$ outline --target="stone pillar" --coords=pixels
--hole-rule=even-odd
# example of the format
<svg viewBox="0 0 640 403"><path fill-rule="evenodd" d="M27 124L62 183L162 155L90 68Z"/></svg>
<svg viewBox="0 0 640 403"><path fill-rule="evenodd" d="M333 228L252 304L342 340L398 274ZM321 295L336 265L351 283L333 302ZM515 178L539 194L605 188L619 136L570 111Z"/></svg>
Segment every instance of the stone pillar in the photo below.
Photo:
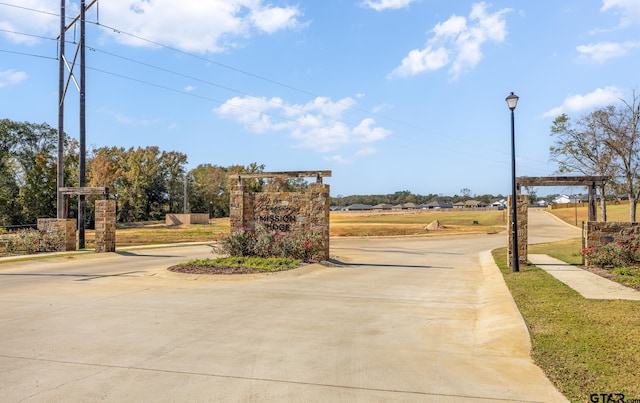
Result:
<svg viewBox="0 0 640 403"><path fill-rule="evenodd" d="M96 200L95 205L95 249L97 253L111 252L115 252L116 248L116 202L113 200Z"/></svg>
<svg viewBox="0 0 640 403"><path fill-rule="evenodd" d="M517 221L516 225L518 238L518 257L519 265L526 265L528 260L528 196L519 194L517 196ZM508 220L507 224L508 232L508 262L510 268L513 254L512 235L511 231L512 225L512 197L508 195L507 205L508 207L507 212Z"/></svg>
<svg viewBox="0 0 640 403"><path fill-rule="evenodd" d="M39 231L47 232L47 233L60 231L60 232L64 233L65 241L62 251L76 251L76 235L77 223L75 219L67 219L45 218L39 218L37 221L37 227Z"/></svg>
<svg viewBox="0 0 640 403"><path fill-rule="evenodd" d="M329 236L329 226L330 220L329 216L330 208L330 191L329 186L321 183L310 183L307 193L308 197L307 203L308 209L307 217L309 222L307 227L310 232L319 234L322 240L322 249L320 253L319 260L328 260L330 247Z"/></svg>
<svg viewBox="0 0 640 403"><path fill-rule="evenodd" d="M236 232L244 228L254 229L253 216L253 194L247 191L247 187L243 185L235 185L231 191L230 200L230 232Z"/></svg>

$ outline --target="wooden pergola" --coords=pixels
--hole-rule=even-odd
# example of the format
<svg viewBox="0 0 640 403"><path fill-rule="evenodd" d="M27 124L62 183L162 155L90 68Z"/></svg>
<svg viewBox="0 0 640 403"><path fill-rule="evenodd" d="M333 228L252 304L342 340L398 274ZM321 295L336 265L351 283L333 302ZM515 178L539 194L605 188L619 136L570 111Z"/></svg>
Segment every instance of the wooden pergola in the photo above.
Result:
<svg viewBox="0 0 640 403"><path fill-rule="evenodd" d="M291 171L269 172L243 173L237 176L239 185L242 184L242 179L265 179L282 178L286 179L290 178L294 178L315 177L317 183L323 183L322 177L331 177L333 171L327 170L320 171Z"/></svg>
<svg viewBox="0 0 640 403"><path fill-rule="evenodd" d="M609 179L609 177L603 176L554 176L550 177L516 177L516 186L519 193L521 186L582 186L588 188L588 207L589 221L597 221L596 206L596 188L605 184Z"/></svg>
<svg viewBox="0 0 640 403"><path fill-rule="evenodd" d="M67 212L69 208L71 195L85 196L90 195L102 195L103 200L108 200L109 194L109 187L86 187L59 187L58 190L63 203L62 206L62 217L58 218L67 218ZM78 242L80 250L85 248L85 237L84 218L78 220ZM79 211L79 217L82 213L82 217L84 217L84 211Z"/></svg>

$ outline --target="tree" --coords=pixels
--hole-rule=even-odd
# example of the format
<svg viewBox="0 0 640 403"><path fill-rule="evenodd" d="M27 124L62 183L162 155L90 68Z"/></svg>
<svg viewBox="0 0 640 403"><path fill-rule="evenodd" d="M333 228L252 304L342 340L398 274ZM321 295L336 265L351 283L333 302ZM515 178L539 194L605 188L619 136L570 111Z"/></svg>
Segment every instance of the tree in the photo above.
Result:
<svg viewBox="0 0 640 403"><path fill-rule="evenodd" d="M25 177L25 181L20 190L19 195L22 201L23 209L23 216L27 223L35 223L38 218L53 217L57 216L57 209L56 205L57 199L56 187L57 179L57 169L53 161L51 156L43 151L35 157L31 164L31 168Z"/></svg>
<svg viewBox="0 0 640 403"><path fill-rule="evenodd" d="M265 191L276 192L301 192L305 191L308 187L308 182L303 178L273 178L268 180L264 188Z"/></svg>
<svg viewBox="0 0 640 403"><path fill-rule="evenodd" d="M14 135L15 131L15 123L7 119L4 119L0 121L0 224L4 226L18 224L20 219L21 211L18 201L19 186L16 179L13 156L12 152L17 142L17 136Z"/></svg>
<svg viewBox="0 0 640 403"><path fill-rule="evenodd" d="M168 212L173 213L179 212L184 204L184 198L187 196L184 190L186 178L185 166L187 162L187 158L186 154L174 151L163 151L160 158L161 159L162 175L166 183L167 192Z"/></svg>
<svg viewBox="0 0 640 403"><path fill-rule="evenodd" d="M161 151L158 146L142 147L128 149L113 147L109 148L105 147L94 150L89 166L89 178L88 183L92 186L104 186L109 188L118 205L118 216L120 221L126 222L162 219L165 213L180 211L184 200L184 188L185 166L187 162L187 156L183 153L172 151Z"/></svg>
<svg viewBox="0 0 640 403"><path fill-rule="evenodd" d="M10 168L8 159L0 156L0 225L5 226L19 224L21 219L21 204L18 198L20 189L15 179L12 169Z"/></svg>
<svg viewBox="0 0 640 403"><path fill-rule="evenodd" d="M621 171L623 188L627 192L630 205L630 222L636 222L636 212L638 200L640 196L640 186L638 182L640 170L640 100L634 91L631 101L622 100L622 106L610 106L601 111L597 112L597 124L604 129L606 136L606 143L615 155Z"/></svg>
<svg viewBox="0 0 640 403"><path fill-rule="evenodd" d="M54 156L57 146L57 130L44 123L40 124L25 122L15 122L4 118L0 123L0 183L2 187L0 194L0 201L3 206L0 210L0 220L6 223L19 224L27 223L33 224L38 217L56 217L56 201L57 175L52 173L57 171L57 162ZM73 159L73 147L68 147L73 142L65 136L65 181L73 171L73 164L66 162Z"/></svg>
<svg viewBox="0 0 640 403"><path fill-rule="evenodd" d="M620 169L615 152L609 145L607 132L601 124L601 118L604 111L600 110L583 116L574 125L566 114L560 115L555 119L551 128L551 135L556 137L554 144L550 147L551 159L558 164L558 173L577 172L586 175L606 176L611 178L615 178ZM606 222L606 186L604 183L599 190L601 194L601 210L602 220Z"/></svg>
<svg viewBox="0 0 640 403"><path fill-rule="evenodd" d="M210 218L228 216L229 212L229 202L227 197L226 201L222 196L225 191L227 179L227 171L225 168L209 164L201 164L189 172L189 181L190 185L189 192L189 201L193 212L209 213Z"/></svg>

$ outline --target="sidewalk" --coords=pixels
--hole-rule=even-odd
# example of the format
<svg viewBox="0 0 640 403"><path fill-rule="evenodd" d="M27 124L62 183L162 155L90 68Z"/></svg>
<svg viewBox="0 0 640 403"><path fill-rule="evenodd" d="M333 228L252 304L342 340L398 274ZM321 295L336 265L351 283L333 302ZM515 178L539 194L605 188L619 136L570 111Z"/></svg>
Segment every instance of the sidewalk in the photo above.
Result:
<svg viewBox="0 0 640 403"><path fill-rule="evenodd" d="M625 286L597 275L586 270L571 265L547 255L537 254L529 254L527 259L531 262L578 292L584 297L590 299L617 300L615 299L628 300L640 300L640 292L634 289Z"/></svg>

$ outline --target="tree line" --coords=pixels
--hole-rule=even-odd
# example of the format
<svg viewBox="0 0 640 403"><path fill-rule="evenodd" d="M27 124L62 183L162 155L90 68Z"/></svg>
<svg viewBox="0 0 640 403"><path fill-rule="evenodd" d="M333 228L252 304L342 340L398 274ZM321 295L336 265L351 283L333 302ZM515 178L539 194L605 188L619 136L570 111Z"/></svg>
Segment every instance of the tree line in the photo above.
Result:
<svg viewBox="0 0 640 403"><path fill-rule="evenodd" d="M434 201L438 201L454 203L466 201L472 199L484 202L488 204L505 198L502 194L494 195L490 194L478 195L472 195L472 192L467 188L461 189L460 195L447 196L440 194L430 194L424 195L414 194L407 190L401 191L397 191L391 194L375 195L357 195L343 196L339 195L331 198L331 206L347 206L355 204L375 205L380 204L388 204L395 205L408 203L423 204L427 204Z"/></svg>
<svg viewBox="0 0 640 403"><path fill-rule="evenodd" d="M187 154L174 151L165 151L156 146L143 147L104 147L88 150L86 158L86 187L108 187L110 198L116 201L117 221L121 223L164 220L166 214L186 212L195 213L208 213L211 218L229 216L230 191L238 174L263 172L265 167L256 163L225 167L209 164L202 164L187 172ZM0 227L37 223L37 218L57 217L57 130L45 123L39 124L2 119L0 125ZM338 196L331 199L331 205L370 204L402 204L410 202L418 204L438 200L455 202L471 198L470 190L465 188L460 196L447 197L431 194L426 196L416 195L408 191L399 191L388 195ZM79 182L79 141L64 135L64 187L77 187ZM253 179L243 181L252 191L273 190L292 191L305 189L308 184L303 178L267 180ZM99 196L87 196L85 221L90 229L94 223L94 202ZM77 218L77 196L72 196L66 212L68 217ZM474 197L487 203L496 200L492 194Z"/></svg>
<svg viewBox="0 0 640 403"><path fill-rule="evenodd" d="M86 165L86 186L109 187L110 196L117 203L117 221L122 222L162 220L167 213L182 213L187 206L187 212L209 214L212 218L229 216L230 187L237 174L263 172L265 166L255 163L225 167L209 164L202 164L187 172L187 154L174 151L164 151L155 145L142 148L104 147L89 150ZM623 195L630 200L630 222L636 222L636 211L640 195L640 100L634 91L631 99L599 109L573 120L566 113L556 117L550 129L555 141L550 148L551 159L558 164L558 173L604 176L611 178L599 190L602 202L602 219L606 222L606 198ZM0 124L0 226L34 224L40 217L57 217L57 130L45 123L39 124L1 119ZM472 198L489 203L503 197L502 195L471 195L470 189L463 188L460 195L448 196L432 194L421 196L405 190L385 195L367 195L337 196L331 199L332 205L426 203L436 200L454 202L463 201ZM77 140L64 135L64 186L77 188L79 181L79 145ZM267 181L253 179L244 182L253 191L273 189L288 190L303 190L308 184L301 179ZM92 226L94 217L92 200L98 196L87 196L87 225ZM69 206L68 217L77 217L77 204L73 199Z"/></svg>
<svg viewBox="0 0 640 403"><path fill-rule="evenodd" d="M608 181L600 188L602 221L606 221L606 199L622 196L630 201L629 222L636 222L637 203L640 198L640 100L634 90L632 97L628 100L620 99L621 103L598 109L573 120L565 114L558 116L554 121L551 128L551 134L554 138L554 142L550 149L551 159L558 164L558 173L566 173L609 177Z"/></svg>
<svg viewBox="0 0 640 403"><path fill-rule="evenodd" d="M118 222L131 222L155 220L163 220L166 213L182 213L186 204L188 212L209 213L211 217L229 216L229 179L234 178L240 173L262 172L265 166L252 163L247 166L237 165L225 167L208 164L202 164L187 172L187 154L174 151L165 151L156 146L148 146L143 148L105 147L88 150L86 161L86 186L108 187L111 200L116 200ZM45 123L39 124L2 119L0 123L0 226L35 224L38 218L57 216L57 130ZM77 187L79 182L79 145L77 140L64 136L64 187ZM267 184L263 181L252 179L245 182L255 192L269 186L305 187L303 183L296 180L281 184ZM87 196L87 226L92 227L94 218L93 202L98 196ZM72 197L67 210L68 217L77 218L77 197Z"/></svg>

